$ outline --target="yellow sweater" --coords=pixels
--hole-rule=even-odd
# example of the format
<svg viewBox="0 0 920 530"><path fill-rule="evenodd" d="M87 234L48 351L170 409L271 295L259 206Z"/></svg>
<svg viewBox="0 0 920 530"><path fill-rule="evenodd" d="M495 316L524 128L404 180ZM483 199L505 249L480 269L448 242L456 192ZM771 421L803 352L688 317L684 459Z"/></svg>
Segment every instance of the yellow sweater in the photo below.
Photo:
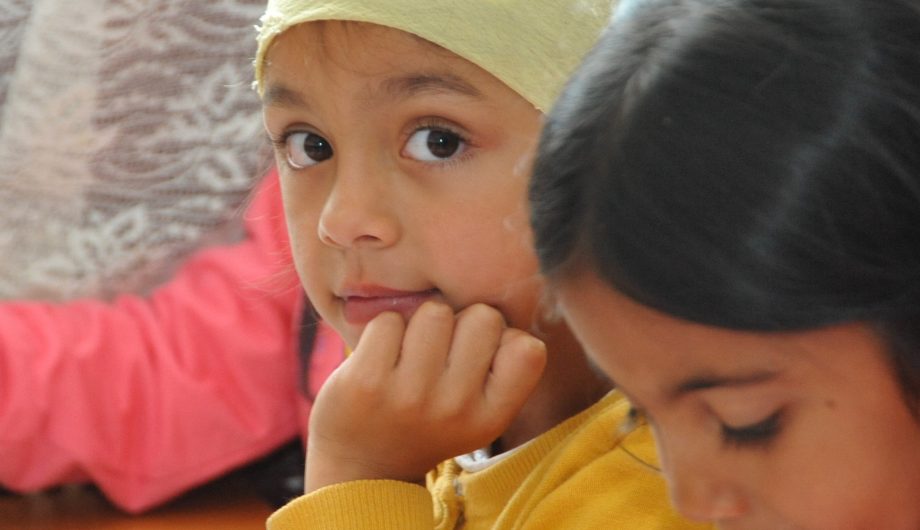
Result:
<svg viewBox="0 0 920 530"><path fill-rule="evenodd" d="M269 530L304 529L430 530L531 529L576 530L605 529L643 530L650 529L675 530L712 528L680 519L669 506L663 477L643 463L655 460L654 445L650 433L644 427L629 435L622 446L617 446L618 430L628 411L628 404L621 394L614 391L588 409L558 425L487 468L473 473L463 471L454 460L444 462L428 475L428 489L405 482L378 480L348 482L322 488L292 501L272 515L268 521Z"/></svg>

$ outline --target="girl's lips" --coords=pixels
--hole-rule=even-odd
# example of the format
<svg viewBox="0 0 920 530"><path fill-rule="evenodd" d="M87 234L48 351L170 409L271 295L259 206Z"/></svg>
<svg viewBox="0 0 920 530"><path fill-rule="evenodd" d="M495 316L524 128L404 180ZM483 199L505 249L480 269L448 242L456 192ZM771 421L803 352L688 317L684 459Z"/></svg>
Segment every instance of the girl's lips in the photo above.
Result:
<svg viewBox="0 0 920 530"><path fill-rule="evenodd" d="M354 295L343 297L343 310L346 321L351 324L364 325L384 311L392 311L401 314L406 323L418 308L426 301L434 298L438 290L432 290L413 292L388 292L365 296L358 296Z"/></svg>

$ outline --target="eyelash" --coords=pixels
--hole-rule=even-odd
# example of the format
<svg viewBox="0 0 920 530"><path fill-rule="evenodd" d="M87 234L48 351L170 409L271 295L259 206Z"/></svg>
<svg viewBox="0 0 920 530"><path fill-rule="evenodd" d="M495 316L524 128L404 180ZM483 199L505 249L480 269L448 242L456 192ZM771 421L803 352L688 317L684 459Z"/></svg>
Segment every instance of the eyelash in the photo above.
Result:
<svg viewBox="0 0 920 530"><path fill-rule="evenodd" d="M287 143L290 137L294 134L300 133L305 131L295 129L293 130L288 130L284 131L279 135L277 136L269 134L269 140L275 151L283 154L286 161L288 158L288 148Z"/></svg>
<svg viewBox="0 0 920 530"><path fill-rule="evenodd" d="M286 150L287 146L287 141L289 137L293 134L300 132L305 132L298 130L289 130L281 133L280 135L276 136L269 133L268 136L270 142L275 150Z"/></svg>
<svg viewBox="0 0 920 530"><path fill-rule="evenodd" d="M459 140L466 146L465 151L456 157L433 164L442 167L449 168L465 160L474 146L467 135L462 132L455 126L442 119L433 117L427 117L418 121L407 134L403 143L404 146L413 135L418 132L424 130L441 131L456 135Z"/></svg>
<svg viewBox="0 0 920 530"><path fill-rule="evenodd" d="M468 141L465 135L460 131L451 123L443 119L435 117L425 117L418 120L415 125L412 126L408 136L410 136L416 132L427 129L446 131L456 135L464 141Z"/></svg>
<svg viewBox="0 0 920 530"><path fill-rule="evenodd" d="M738 448L765 448L774 440L781 431L782 423L782 411L781 409L764 420L754 424L741 427L733 427L723 424L721 426L721 433L723 442L726 446Z"/></svg>
<svg viewBox="0 0 920 530"><path fill-rule="evenodd" d="M779 410L762 421L750 425L739 427L732 427L721 423L721 435L723 444L727 446L740 449L751 448L765 448L780 434L782 426L783 410ZM631 405L627 417L621 429L628 431L648 422L648 418L644 410Z"/></svg>
<svg viewBox="0 0 920 530"><path fill-rule="evenodd" d="M438 118L425 118L410 130L403 143L403 145L416 133L423 130L440 131L455 135L458 139L465 147L464 151L459 156L435 163L428 162L429 164L444 168L449 168L464 161L469 155L470 149L474 147L467 135L460 131L455 127ZM288 148L287 143L291 135L301 133L316 134L297 129L284 131L280 136L268 135L270 142L275 150L286 153Z"/></svg>

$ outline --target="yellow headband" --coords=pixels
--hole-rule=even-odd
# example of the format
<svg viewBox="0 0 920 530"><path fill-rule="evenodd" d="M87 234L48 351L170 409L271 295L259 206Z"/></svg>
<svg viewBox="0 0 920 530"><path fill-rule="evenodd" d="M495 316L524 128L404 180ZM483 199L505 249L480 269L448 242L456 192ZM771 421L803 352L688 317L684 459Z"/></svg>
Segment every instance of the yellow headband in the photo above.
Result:
<svg viewBox="0 0 920 530"><path fill-rule="evenodd" d="M491 73L543 112L549 109L570 75L593 44L610 17L617 0L269 0L258 35L258 49L255 61L255 86L262 95L265 55L274 38L292 26L308 21L331 20L361 21L390 27L411 33L439 45Z"/></svg>

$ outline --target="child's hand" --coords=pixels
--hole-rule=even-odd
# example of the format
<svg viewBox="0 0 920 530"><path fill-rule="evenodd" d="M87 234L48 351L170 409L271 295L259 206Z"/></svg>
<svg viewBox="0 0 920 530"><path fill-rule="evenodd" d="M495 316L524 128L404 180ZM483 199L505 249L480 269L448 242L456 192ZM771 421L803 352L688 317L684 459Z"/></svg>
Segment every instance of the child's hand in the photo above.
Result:
<svg viewBox="0 0 920 530"><path fill-rule="evenodd" d="M368 324L354 352L325 383L312 410L307 453L306 492L344 481L364 479L391 479L422 483L425 473L444 460L483 447L498 438L516 415L536 385L546 361L545 344L521 330L507 328L500 312L483 304L472 305L455 315L447 305L429 302L422 305L406 325L399 313L382 313Z"/></svg>

